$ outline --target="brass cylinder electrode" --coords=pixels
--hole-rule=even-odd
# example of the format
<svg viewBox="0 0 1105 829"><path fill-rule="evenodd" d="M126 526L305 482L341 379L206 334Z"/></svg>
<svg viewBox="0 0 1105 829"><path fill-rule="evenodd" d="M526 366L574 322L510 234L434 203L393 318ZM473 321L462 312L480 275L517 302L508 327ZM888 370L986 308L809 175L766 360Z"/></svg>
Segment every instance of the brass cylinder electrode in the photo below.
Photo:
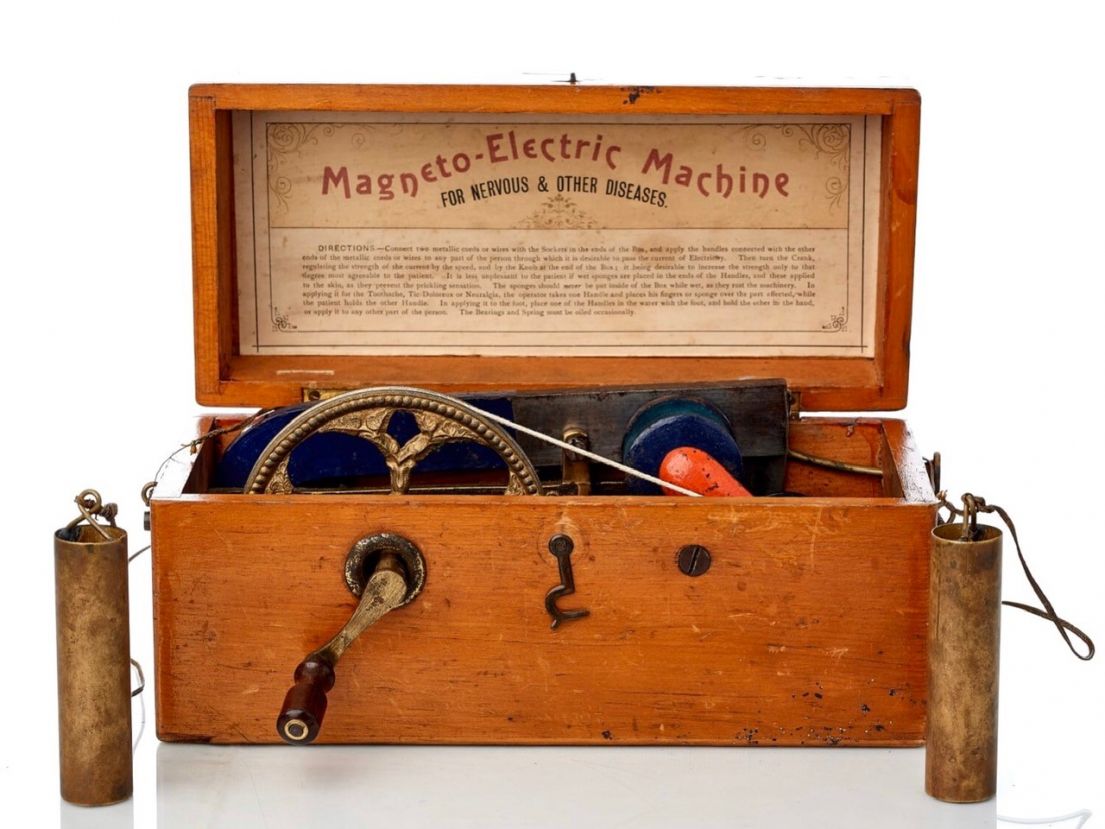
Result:
<svg viewBox="0 0 1105 829"><path fill-rule="evenodd" d="M1001 597L1002 532L995 527L980 525L965 539L963 524L949 523L934 528L930 578L929 640L929 688L926 751L926 793L940 800L961 803L985 801L996 794L998 714L998 682Z"/></svg>
<svg viewBox="0 0 1105 829"><path fill-rule="evenodd" d="M54 537L60 769L61 797L78 805L106 805L130 798L132 791L132 759L127 536L123 529L99 523L75 524L57 531Z"/></svg>

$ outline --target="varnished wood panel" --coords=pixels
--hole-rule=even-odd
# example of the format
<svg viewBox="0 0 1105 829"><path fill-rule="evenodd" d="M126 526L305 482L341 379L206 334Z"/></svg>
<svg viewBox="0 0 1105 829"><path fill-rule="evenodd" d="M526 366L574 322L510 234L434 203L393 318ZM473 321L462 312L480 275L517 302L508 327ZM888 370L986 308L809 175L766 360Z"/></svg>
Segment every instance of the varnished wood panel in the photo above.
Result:
<svg viewBox="0 0 1105 829"><path fill-rule="evenodd" d="M413 604L390 615L357 642L338 666L322 742L895 745L917 743L923 736L929 539L935 507L930 497L763 499L420 497L178 495L163 489L153 502L157 723L162 739L222 742L275 742L274 720L296 663L344 623L355 605L341 578L345 554L358 537L384 530L406 535L421 547L429 565L425 591ZM578 592L561 603L591 609L591 616L550 631L543 596L557 581L556 563L545 546L553 532L569 532L578 544L572 558ZM703 543L713 554L713 566L699 579L683 576L674 563L679 546ZM919 463L901 430L890 428L891 455L912 467ZM861 436L854 454L883 451Z"/></svg>
<svg viewBox="0 0 1105 829"><path fill-rule="evenodd" d="M191 179L194 341L197 401L202 401L220 395L224 363L228 356L221 353L227 346L224 336L226 331L225 317L232 309L219 301L226 295L220 285L220 277L223 273L219 255L218 187L220 179L216 172L218 165L216 114L213 97L193 95L190 99L190 157Z"/></svg>
<svg viewBox="0 0 1105 829"><path fill-rule="evenodd" d="M890 409L905 407L907 401L912 302L920 127L920 98L915 94L895 100L892 116L884 120L882 179L883 195L881 207L879 315L876 322L877 364L880 372L880 387Z"/></svg>
<svg viewBox="0 0 1105 829"><path fill-rule="evenodd" d="M917 93L910 89L788 87L715 87L548 85L541 86L519 85L476 86L454 85L337 85L315 84L195 84L190 90L190 96L213 99L220 109L273 110L393 111L404 112L476 111L554 114L564 112L601 114L622 111L716 115L737 112L752 114L827 114L889 115L900 105L917 101Z"/></svg>
<svg viewBox="0 0 1105 829"><path fill-rule="evenodd" d="M869 410L880 406L879 376L874 361L837 358L689 358L670 357L628 358L581 357L568 358L439 356L435 357L286 356L237 356L232 358L229 371L238 405L277 406L300 400L303 388L350 389L370 385L410 385L447 392L520 391L596 387L596 382L620 386L728 382L738 378L785 378L792 389L801 390L804 408ZM227 384L219 384L217 394L197 396L200 403L223 405Z"/></svg>
<svg viewBox="0 0 1105 829"><path fill-rule="evenodd" d="M543 86L539 87L252 85L200 85L191 89L192 172L197 401L209 405L275 406L298 401L303 387L350 388L389 384L415 385L447 391L548 388L593 386L597 377L612 385L731 380L746 377L784 377L801 393L804 411L896 409L906 402L919 130L919 96L909 89L725 88ZM882 116L884 126L882 164L883 194L876 354L874 358L659 358L415 356L372 358L352 356L242 356L232 338L233 276L230 212L219 199L232 187L220 164L229 132L217 126L230 110L279 110L613 114L849 114Z"/></svg>

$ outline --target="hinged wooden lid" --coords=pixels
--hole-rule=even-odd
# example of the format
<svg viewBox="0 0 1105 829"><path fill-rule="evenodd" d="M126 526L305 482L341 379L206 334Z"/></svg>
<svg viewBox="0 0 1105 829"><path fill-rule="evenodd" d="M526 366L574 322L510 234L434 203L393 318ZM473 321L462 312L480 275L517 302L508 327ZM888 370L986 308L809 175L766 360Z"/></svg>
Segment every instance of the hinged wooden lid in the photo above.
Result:
<svg viewBox="0 0 1105 829"><path fill-rule="evenodd" d="M894 409L906 405L920 107L918 93L903 89L203 85L190 91L197 400L202 404L268 406L297 402L305 391L397 384L472 391L785 378L806 410Z"/></svg>

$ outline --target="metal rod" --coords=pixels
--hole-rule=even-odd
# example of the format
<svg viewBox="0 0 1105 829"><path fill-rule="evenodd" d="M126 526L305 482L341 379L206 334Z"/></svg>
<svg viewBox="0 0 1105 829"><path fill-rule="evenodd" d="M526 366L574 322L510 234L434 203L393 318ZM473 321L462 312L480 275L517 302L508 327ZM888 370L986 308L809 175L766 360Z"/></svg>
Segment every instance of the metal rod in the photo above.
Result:
<svg viewBox="0 0 1105 829"><path fill-rule="evenodd" d="M412 486L403 494L410 495L502 495L502 487L481 484L434 485ZM349 495L389 495L394 493L390 486L356 487L336 489L306 488L296 488L296 494ZM541 482L541 488L544 494L576 494L576 483L564 481ZM237 488L218 489L211 492L224 492L228 494L241 494Z"/></svg>
<svg viewBox="0 0 1105 829"><path fill-rule="evenodd" d="M476 410L483 416L495 422L528 435L534 438L589 459L594 462L619 470L623 473L649 482L662 488L691 497L702 497L701 494L642 472L626 465L563 441L472 405L466 401L465 405Z"/></svg>
<svg viewBox="0 0 1105 829"><path fill-rule="evenodd" d="M788 457L803 463L838 471L875 477L882 477L884 473L881 468L849 463L810 455L788 447Z"/></svg>

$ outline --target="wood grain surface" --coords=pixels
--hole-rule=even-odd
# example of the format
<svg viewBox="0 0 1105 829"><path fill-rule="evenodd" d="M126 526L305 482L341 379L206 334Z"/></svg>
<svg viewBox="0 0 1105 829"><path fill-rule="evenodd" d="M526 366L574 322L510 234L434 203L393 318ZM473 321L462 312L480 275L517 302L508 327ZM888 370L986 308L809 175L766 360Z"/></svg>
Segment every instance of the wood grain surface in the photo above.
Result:
<svg viewBox="0 0 1105 829"><path fill-rule="evenodd" d="M924 469L900 424L822 419L792 428L792 439L867 464L891 464L890 487L905 491L854 497L842 478L823 482L824 497L752 499L578 498L477 496L219 495L159 490L152 504L158 732L162 739L231 743L277 742L274 722L297 663L344 624L356 604L341 576L346 553L360 537L382 531L402 534L420 547L428 564L424 594L362 635L339 664L321 742L636 744L903 745L924 739L929 535L935 511L931 491L918 484ZM557 531L575 539L572 561L577 591L560 604L590 609L590 617L550 629L543 597L559 578L547 541ZM683 576L676 565L676 553L686 543L708 547L713 564L702 577ZM202 488L203 452L188 489Z"/></svg>

